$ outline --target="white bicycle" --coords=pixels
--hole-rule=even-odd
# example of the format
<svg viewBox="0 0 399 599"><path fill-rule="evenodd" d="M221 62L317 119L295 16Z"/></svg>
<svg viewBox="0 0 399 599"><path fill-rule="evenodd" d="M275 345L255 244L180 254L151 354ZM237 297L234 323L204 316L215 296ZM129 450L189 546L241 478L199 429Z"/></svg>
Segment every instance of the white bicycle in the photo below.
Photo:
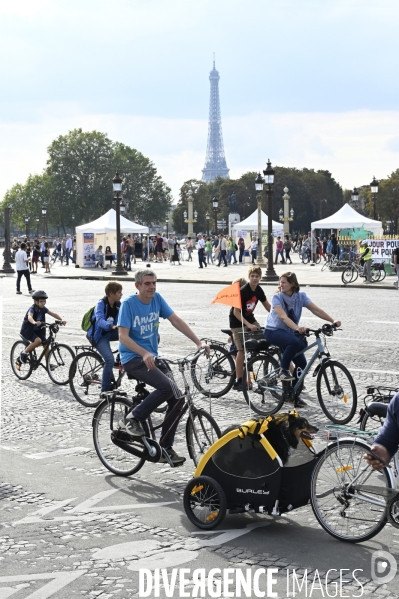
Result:
<svg viewBox="0 0 399 599"><path fill-rule="evenodd" d="M327 533L340 540L348 542L359 542L368 540L380 532L388 521L394 528L399 528L399 462L397 452L393 458L393 468L386 464L379 472L372 468L364 458L364 454L368 453L379 459L371 450L372 441L376 435L376 431L362 431L338 425L326 425L330 441L317 463L312 475L311 484L311 503L315 517Z"/></svg>

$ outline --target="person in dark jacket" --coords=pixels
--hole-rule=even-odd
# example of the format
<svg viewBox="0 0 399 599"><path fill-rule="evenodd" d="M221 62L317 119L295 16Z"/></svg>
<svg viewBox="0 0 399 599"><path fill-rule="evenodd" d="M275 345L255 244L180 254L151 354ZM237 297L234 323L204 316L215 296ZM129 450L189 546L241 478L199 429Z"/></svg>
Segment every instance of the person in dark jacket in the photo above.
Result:
<svg viewBox="0 0 399 599"><path fill-rule="evenodd" d="M122 285L116 281L109 281L105 287L105 296L97 304L94 310L93 319L93 323L87 333L89 339L97 349L103 358L104 363L101 392L105 392L110 390L112 378L112 371L114 364L114 358L111 347L111 341L118 341L118 334L117 323L120 306L120 302L122 295Z"/></svg>
<svg viewBox="0 0 399 599"><path fill-rule="evenodd" d="M374 453L384 461L381 462L369 454L365 454L365 458L373 468L378 470L383 468L384 464L383 462L388 463L393 455L398 451L399 441L399 393L396 393L389 404L385 421L381 429L375 439L371 449Z"/></svg>

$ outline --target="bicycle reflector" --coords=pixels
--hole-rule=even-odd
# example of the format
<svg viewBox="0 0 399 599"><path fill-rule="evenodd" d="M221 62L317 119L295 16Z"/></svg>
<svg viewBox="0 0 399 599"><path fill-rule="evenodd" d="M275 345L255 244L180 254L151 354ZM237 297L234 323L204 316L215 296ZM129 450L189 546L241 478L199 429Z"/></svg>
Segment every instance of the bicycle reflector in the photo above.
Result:
<svg viewBox="0 0 399 599"><path fill-rule="evenodd" d="M375 388L373 387L368 388L366 389L366 393L369 395L371 395L375 392Z"/></svg>
<svg viewBox="0 0 399 599"><path fill-rule="evenodd" d="M336 470L337 473L342 473L348 471L349 471L353 468L352 467L351 465L346 465L348 466L343 466L337 469Z"/></svg>

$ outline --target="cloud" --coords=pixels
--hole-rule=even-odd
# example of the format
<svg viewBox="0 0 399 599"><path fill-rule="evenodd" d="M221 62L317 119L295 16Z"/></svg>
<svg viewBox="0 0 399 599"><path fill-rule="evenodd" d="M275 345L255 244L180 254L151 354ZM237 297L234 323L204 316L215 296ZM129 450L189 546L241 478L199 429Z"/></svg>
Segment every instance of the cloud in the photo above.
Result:
<svg viewBox="0 0 399 599"><path fill-rule="evenodd" d="M232 178L238 177L245 172L263 169L269 157L274 165L329 170L340 184L349 189L367 182L374 174L379 180L398 168L399 134L399 111L353 111L342 113L277 113L259 112L243 116L230 117L223 120L223 132L227 164ZM33 123L22 122L11 125L0 121L0 196L15 183L24 182L30 173L43 171L46 161L46 149L53 139L76 127L91 130L95 129L107 133L112 140L121 142L136 148L153 161L164 181L171 187L176 201L181 183L190 178L201 178L205 158L207 138L207 119L174 119L125 115L85 114L74 104L59 106L47 106L47 116Z"/></svg>

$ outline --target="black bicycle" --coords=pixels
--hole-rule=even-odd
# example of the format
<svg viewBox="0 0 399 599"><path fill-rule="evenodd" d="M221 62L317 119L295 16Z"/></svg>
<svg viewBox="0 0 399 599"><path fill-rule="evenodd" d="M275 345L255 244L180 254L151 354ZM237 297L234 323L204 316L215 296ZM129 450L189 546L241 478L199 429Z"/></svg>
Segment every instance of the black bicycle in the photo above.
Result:
<svg viewBox="0 0 399 599"><path fill-rule="evenodd" d="M171 388L178 401L171 412L158 424L154 424L152 415L146 421L141 423L146 433L144 437L132 438L119 424L134 407L143 400L143 396L134 396L130 402L121 392L115 391L106 394L106 398L100 404L95 411L92 422L94 447L99 458L106 468L115 474L122 476L129 476L140 470L146 461L154 463L165 457L170 466L175 467L168 455L161 447L163 438L169 434L170 430L176 427L186 413L185 436L189 455L196 465L208 449L222 435L216 422L210 414L204 410L195 406L193 400L194 389L190 386L187 372L191 370L193 358L187 357L176 361L160 359L168 368L167 376L170 380ZM170 425L168 430L160 440L156 439L156 431L162 428L166 421Z"/></svg>
<svg viewBox="0 0 399 599"><path fill-rule="evenodd" d="M33 371L37 370L39 366L44 367L53 383L60 385L66 385L69 381L69 370L75 356L74 352L68 345L59 343L55 340L60 326L64 326L62 322L57 320L50 324L45 323L39 328L48 328L49 332L49 337L41 344L42 352L38 357L36 350L30 351L27 355L27 361L23 362L20 355L31 342L20 335L21 339L15 342L11 348L10 357L11 366L14 373L20 380L25 380L29 378ZM45 365L41 362L45 360Z"/></svg>

